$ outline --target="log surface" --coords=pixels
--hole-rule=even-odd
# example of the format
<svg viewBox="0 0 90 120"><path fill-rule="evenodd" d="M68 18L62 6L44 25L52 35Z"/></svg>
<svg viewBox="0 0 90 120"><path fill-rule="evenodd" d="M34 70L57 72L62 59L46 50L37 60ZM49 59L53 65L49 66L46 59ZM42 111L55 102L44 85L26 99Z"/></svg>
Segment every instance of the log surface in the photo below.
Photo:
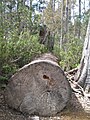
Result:
<svg viewBox="0 0 90 120"><path fill-rule="evenodd" d="M71 93L71 89L69 83L64 74L64 73L57 63L51 60L46 59L38 60L40 59L32 61L30 64L25 65L23 68L22 68L14 75L13 75L8 84L5 91L5 98L8 105L13 108L17 110L23 112L21 113L33 114L41 116L50 116L54 115L62 110L67 104L70 98Z"/></svg>

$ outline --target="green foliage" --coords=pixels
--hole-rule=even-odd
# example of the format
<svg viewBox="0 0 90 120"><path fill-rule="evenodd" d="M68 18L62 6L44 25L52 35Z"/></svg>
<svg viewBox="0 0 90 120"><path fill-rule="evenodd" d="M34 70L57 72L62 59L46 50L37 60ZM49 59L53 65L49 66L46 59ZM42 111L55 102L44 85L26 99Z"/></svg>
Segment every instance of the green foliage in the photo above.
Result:
<svg viewBox="0 0 90 120"><path fill-rule="evenodd" d="M50 32L55 33L54 49L53 53L59 57L60 62L59 62L61 67L65 70L68 70L78 66L79 62L81 58L82 46L82 41L74 36L78 36L78 28L79 24L78 19L75 18L76 20L74 24L73 24L71 20L68 24L69 28L67 29L70 31L63 33L63 38L65 37L65 41L66 40L62 50L61 51L59 45L61 34L61 12L62 14L60 7L61 9L61 2L59 8L54 12L53 12L51 4L50 4L46 7L48 7L43 13L43 17L41 21L41 19L42 15L38 14L35 13L35 9L33 5L32 7L32 1L34 0L30 0L30 6L27 6L24 2L19 0L16 3L15 0L13 1L0 1L0 49L0 82L4 83L5 82L21 67L26 64L30 62L35 57L43 53L48 52L47 48L43 45L39 44L39 36L40 26L39 26L41 22L46 24L50 31ZM90 14L90 10L84 14L84 17L82 21L81 19L81 35L80 37L84 40L86 29L88 21ZM67 25L63 24L63 32L66 26ZM68 39L67 34L70 34L69 37ZM12 8L16 8L15 10ZM17 6L17 7L14 6L18 5ZM67 19L63 18L65 19L64 21Z"/></svg>
<svg viewBox="0 0 90 120"><path fill-rule="evenodd" d="M7 40L2 39L4 40L1 40L0 38L1 43L0 41L0 71L2 75L0 78L0 80L3 80L4 76L6 79L10 78L13 73L15 73L15 72L18 68L23 66L24 65L28 63L36 56L47 51L47 50L44 45L39 44L38 39L38 34L30 35L28 31L26 31L22 33L18 36L17 37L17 32L13 32L13 30L11 34L10 32L10 38L9 36Z"/></svg>
<svg viewBox="0 0 90 120"><path fill-rule="evenodd" d="M86 31L88 23L90 16L89 18L90 14L90 8L88 11L84 13L82 22L81 29L82 33L81 31L81 36L83 40L84 40L86 33Z"/></svg>
<svg viewBox="0 0 90 120"><path fill-rule="evenodd" d="M1 1L0 4L0 41L0 80L1 84L3 82L1 81L6 82L17 70L18 69L24 65L30 62L33 58L42 53L46 52L47 50L44 45L39 44L39 40L38 42L39 37L38 32L39 34L39 28L40 20L41 16L36 14L35 15L35 11L32 11L34 10L29 7L31 6L26 6L24 2L23 4L23 1L17 1L17 4L14 0L13 2L11 1ZM14 6L17 5L17 8ZM16 8L14 11L13 8ZM32 1L30 1L31 3L32 5Z"/></svg>
<svg viewBox="0 0 90 120"><path fill-rule="evenodd" d="M66 71L76 67L79 65L81 57L82 49L83 44L81 40L77 38L74 38L74 36L70 36L68 43L64 44L63 46L65 49L60 50L58 46L57 48L55 45L55 51L54 49L55 54L59 57L60 61L59 63L62 68L62 69Z"/></svg>

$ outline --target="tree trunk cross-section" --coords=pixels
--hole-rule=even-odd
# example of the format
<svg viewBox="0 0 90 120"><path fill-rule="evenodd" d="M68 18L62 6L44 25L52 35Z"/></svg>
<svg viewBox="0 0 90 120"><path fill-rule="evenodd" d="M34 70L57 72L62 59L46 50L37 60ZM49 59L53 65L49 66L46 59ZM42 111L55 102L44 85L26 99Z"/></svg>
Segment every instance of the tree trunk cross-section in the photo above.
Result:
<svg viewBox="0 0 90 120"><path fill-rule="evenodd" d="M8 105L13 108L17 110L23 112L21 113L26 113L30 115L49 116L50 116L54 115L62 110L67 104L70 98L71 93L71 89L69 83L64 74L64 73L59 66L55 61L56 61L52 55L47 55L52 57L42 57L39 59L35 60L21 68L17 73L12 76L6 88L5 93L5 98Z"/></svg>

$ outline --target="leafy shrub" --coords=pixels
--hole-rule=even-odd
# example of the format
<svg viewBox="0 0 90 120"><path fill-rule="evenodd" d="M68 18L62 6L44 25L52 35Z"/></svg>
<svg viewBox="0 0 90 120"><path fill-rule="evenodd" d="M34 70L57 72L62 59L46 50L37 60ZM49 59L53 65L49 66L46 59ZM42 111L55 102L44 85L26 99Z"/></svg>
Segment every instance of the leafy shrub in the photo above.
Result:
<svg viewBox="0 0 90 120"><path fill-rule="evenodd" d="M12 31L12 34L10 31L10 34L9 34L7 39L3 39L1 40L0 38L1 43L0 41L0 74L1 78L0 76L0 82L4 78L8 79L12 74L16 72L17 69L28 63L36 56L47 51L47 50L44 45L39 44L38 39L38 34L30 35L28 31L25 31L18 36L16 31Z"/></svg>
<svg viewBox="0 0 90 120"><path fill-rule="evenodd" d="M55 48L54 52L59 58L60 62L59 63L62 68L62 69L66 71L76 67L79 65L81 57L82 51L83 42L79 39L77 38L72 37L74 36L70 36L68 43L67 43L63 45L65 49L60 49L59 47L55 46Z"/></svg>

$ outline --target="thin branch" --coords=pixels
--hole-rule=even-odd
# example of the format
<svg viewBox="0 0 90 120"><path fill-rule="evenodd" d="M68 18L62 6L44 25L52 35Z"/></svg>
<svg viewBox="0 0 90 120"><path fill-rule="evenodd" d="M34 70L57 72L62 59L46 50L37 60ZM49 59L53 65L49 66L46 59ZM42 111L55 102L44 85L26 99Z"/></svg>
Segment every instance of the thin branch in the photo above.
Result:
<svg viewBox="0 0 90 120"><path fill-rule="evenodd" d="M11 63L15 63L19 61L21 58L22 57L20 57L16 59L11 61Z"/></svg>

